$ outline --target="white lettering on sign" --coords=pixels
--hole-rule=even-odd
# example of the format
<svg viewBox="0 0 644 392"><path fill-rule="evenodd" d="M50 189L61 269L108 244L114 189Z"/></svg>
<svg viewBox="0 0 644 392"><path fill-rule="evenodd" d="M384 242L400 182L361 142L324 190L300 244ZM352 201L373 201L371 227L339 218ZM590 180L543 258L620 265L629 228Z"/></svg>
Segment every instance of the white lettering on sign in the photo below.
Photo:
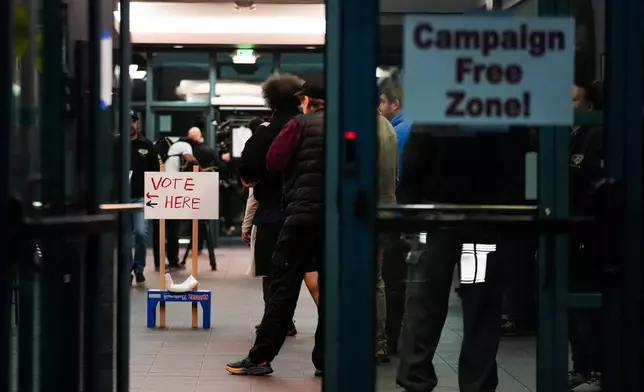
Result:
<svg viewBox="0 0 644 392"><path fill-rule="evenodd" d="M145 219L218 219L219 199L219 178L218 173L206 172L145 172L145 194Z"/></svg>
<svg viewBox="0 0 644 392"><path fill-rule="evenodd" d="M410 15L405 18L404 69L404 110L407 121L422 123L473 125L546 125L572 125L573 113L570 92L574 79L574 21L569 18L547 18L519 19L495 16L432 16Z"/></svg>

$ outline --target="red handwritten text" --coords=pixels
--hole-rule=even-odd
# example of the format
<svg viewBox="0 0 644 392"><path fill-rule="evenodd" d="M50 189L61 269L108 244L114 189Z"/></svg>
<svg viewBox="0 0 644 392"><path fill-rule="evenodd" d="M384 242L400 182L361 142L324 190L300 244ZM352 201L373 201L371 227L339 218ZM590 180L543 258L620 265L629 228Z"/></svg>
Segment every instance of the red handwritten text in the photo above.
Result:
<svg viewBox="0 0 644 392"><path fill-rule="evenodd" d="M200 210L200 197L178 196L165 196L165 208L170 209L185 209Z"/></svg>
<svg viewBox="0 0 644 392"><path fill-rule="evenodd" d="M190 192L194 191L195 187L194 178L189 177L184 179L185 178L173 178L161 177L156 179L151 177L152 186L155 191L159 189L182 189L185 191Z"/></svg>

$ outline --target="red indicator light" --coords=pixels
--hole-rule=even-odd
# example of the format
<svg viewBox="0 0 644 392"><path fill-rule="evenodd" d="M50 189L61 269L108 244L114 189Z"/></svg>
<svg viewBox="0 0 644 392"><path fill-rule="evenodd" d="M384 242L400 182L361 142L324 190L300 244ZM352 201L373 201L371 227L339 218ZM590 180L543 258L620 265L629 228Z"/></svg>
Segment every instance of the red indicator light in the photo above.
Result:
<svg viewBox="0 0 644 392"><path fill-rule="evenodd" d="M346 131L344 136L346 140L356 140L357 138L357 132L353 131Z"/></svg>

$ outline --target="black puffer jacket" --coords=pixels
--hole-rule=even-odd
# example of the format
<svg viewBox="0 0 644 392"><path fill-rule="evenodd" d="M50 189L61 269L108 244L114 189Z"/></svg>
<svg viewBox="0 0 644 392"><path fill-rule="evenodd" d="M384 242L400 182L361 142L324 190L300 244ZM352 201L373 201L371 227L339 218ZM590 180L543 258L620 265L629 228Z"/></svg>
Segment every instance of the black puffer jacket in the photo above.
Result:
<svg viewBox="0 0 644 392"><path fill-rule="evenodd" d="M324 219L324 199L325 189L324 185L325 161L324 138L324 110L322 109L295 117L301 129L300 145L285 176L284 199L286 219L286 224L306 225L311 224L318 224Z"/></svg>
<svg viewBox="0 0 644 392"><path fill-rule="evenodd" d="M482 204L521 204L525 202L524 190L525 172L525 154L529 148L529 133L527 129L519 128L511 128L508 133L474 132L464 130L454 126L428 125L413 125L403 153L403 159L400 189L402 197L398 202L406 204L429 203Z"/></svg>
<svg viewBox="0 0 644 392"><path fill-rule="evenodd" d="M282 201L283 179L281 174L269 173L266 169L266 157L272 143L282 129L299 112L295 108L290 111L276 111L273 116L257 127L256 131L246 143L242 153L239 168L240 177L249 182L257 182L252 193L259 204L254 217L253 224L258 225L278 222L283 220L281 201Z"/></svg>

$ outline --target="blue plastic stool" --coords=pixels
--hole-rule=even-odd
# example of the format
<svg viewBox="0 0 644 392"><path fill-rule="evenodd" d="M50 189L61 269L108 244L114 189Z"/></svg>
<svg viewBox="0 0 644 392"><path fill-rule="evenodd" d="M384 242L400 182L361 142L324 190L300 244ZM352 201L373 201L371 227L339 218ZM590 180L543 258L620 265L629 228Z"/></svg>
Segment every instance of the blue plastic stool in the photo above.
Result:
<svg viewBox="0 0 644 392"><path fill-rule="evenodd" d="M157 307L160 302L179 302L192 303L196 302L200 304L202 308L202 324L204 329L211 329L211 290L200 290L182 293L173 293L168 291L155 289L149 289L147 297L147 328L156 328L156 311Z"/></svg>

